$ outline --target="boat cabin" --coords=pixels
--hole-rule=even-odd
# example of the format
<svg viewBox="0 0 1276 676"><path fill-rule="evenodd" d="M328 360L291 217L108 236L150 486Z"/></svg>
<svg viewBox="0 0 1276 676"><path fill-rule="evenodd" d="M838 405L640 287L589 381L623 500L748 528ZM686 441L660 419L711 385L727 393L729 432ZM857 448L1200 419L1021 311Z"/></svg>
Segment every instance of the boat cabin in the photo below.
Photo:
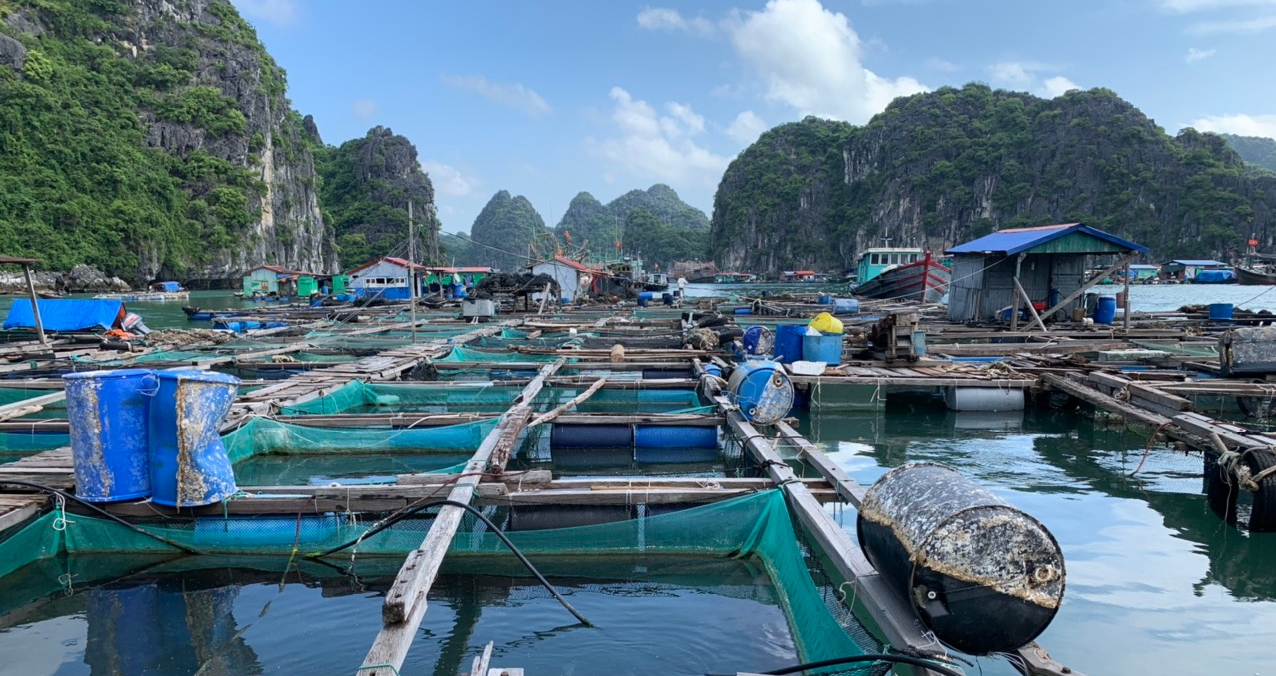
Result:
<svg viewBox="0 0 1276 676"><path fill-rule="evenodd" d="M866 249L860 256L857 268L857 281L861 284L871 280L887 270L899 266L917 262L923 259L925 253L921 248L901 247L877 247Z"/></svg>
<svg viewBox="0 0 1276 676"><path fill-rule="evenodd" d="M1030 303L1044 308L1040 315L1043 320L1066 317L1076 308L1085 306L1084 292L1149 249L1080 223L1071 223L1036 227L1001 230L949 249L953 259L948 318L956 322L997 320L1004 318L1009 308L1021 308ZM1087 279L1088 260L1102 260L1106 265L1098 276ZM1021 317L1012 309L1009 313L1012 327L1016 327Z"/></svg>

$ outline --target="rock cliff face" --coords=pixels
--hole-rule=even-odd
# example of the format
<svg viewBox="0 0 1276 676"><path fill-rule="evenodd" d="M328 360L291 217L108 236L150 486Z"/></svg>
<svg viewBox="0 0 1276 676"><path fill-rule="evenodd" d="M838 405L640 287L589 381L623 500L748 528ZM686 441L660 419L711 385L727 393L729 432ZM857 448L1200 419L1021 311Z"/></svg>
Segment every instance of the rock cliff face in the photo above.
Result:
<svg viewBox="0 0 1276 676"><path fill-rule="evenodd" d="M53 267L84 261L137 282L161 277L214 282L237 278L247 268L266 263L320 272L337 270L334 240L319 208L312 148L319 145L317 131L289 106L284 75L228 0L120 0L86 3L69 0L14 0L0 5L0 72L0 94L62 108L46 114L21 113L0 146L11 144L41 159L46 170L57 175L62 202L82 202L85 211L104 210L81 218L84 239L57 240L75 235L55 206L41 203L29 222L4 223L0 216L0 245L42 257ZM95 164L82 178L69 163L68 150ZM18 167L0 162L0 181L8 174L21 183ZM42 227L52 230L47 242L31 234ZM110 169L127 174L116 179ZM79 109L92 111L84 120Z"/></svg>
<svg viewBox="0 0 1276 676"><path fill-rule="evenodd" d="M924 246L937 250L1007 227L1081 221L1154 248L1153 258L1223 256L1253 234L1268 248L1276 238L1276 179L1253 175L1220 137L1188 130L1172 138L1139 111L1108 90L1075 91L1051 100L972 85L898 99L862 128L812 118L768 131L728 167L715 198L711 244L716 261L725 267L773 274L793 267L839 270L853 266L859 250L884 244Z"/></svg>
<svg viewBox="0 0 1276 676"><path fill-rule="evenodd" d="M321 197L337 236L341 261L348 268L382 255L406 256L408 252L408 204L412 202L416 239L415 260L430 263L443 263L432 182L420 166L417 150L407 138L396 134L390 129L378 126L370 130L364 138L349 141L336 148L327 148L320 152L323 181Z"/></svg>

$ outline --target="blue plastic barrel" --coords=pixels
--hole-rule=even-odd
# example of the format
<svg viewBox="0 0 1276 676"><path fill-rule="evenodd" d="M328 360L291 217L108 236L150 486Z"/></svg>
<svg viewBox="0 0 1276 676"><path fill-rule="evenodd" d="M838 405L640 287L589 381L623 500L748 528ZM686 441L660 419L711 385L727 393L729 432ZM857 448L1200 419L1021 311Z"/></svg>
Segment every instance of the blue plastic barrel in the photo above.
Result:
<svg viewBox="0 0 1276 676"><path fill-rule="evenodd" d="M1096 324L1111 325L1115 319L1117 307L1116 298L1112 296L1099 296L1095 308L1093 318Z"/></svg>
<svg viewBox="0 0 1276 676"><path fill-rule="evenodd" d="M757 355L759 346L762 338L765 332L764 328L760 326L751 326L744 329L742 340L743 348L746 355Z"/></svg>
<svg viewBox="0 0 1276 676"><path fill-rule="evenodd" d="M637 300L637 307L648 307L650 303L650 299L647 294L640 294Z"/></svg>
<svg viewBox="0 0 1276 676"><path fill-rule="evenodd" d="M832 303L832 296L829 294L819 294L817 298L817 305L827 305Z"/></svg>
<svg viewBox="0 0 1276 676"><path fill-rule="evenodd" d="M765 361L753 361L738 364L728 382L728 391L732 394L742 413L746 419L765 425L773 424L784 418L792 408L794 389L791 382L781 366L777 362Z"/></svg>
<svg viewBox="0 0 1276 676"><path fill-rule="evenodd" d="M701 449L713 449L715 453L708 459L716 459L718 446L718 428L710 426L674 425L636 425L634 433L634 447L640 449L658 448ZM691 462L702 462L702 455L696 455L694 460L685 460Z"/></svg>
<svg viewBox="0 0 1276 676"><path fill-rule="evenodd" d="M1229 321L1233 319L1234 305L1229 303L1215 303L1208 305L1209 319L1219 321Z"/></svg>
<svg viewBox="0 0 1276 676"><path fill-rule="evenodd" d="M463 284L453 284L452 287L453 293L453 297L458 299L462 299L467 297L467 293Z"/></svg>
<svg viewBox="0 0 1276 676"><path fill-rule="evenodd" d="M720 378L722 377L722 370L717 364L709 363L704 365L704 370L707 375L709 375Z"/></svg>
<svg viewBox="0 0 1276 676"><path fill-rule="evenodd" d="M780 363L790 363L802 360L803 356L803 339L807 327L802 324L781 324L776 327L773 349L773 355Z"/></svg>
<svg viewBox="0 0 1276 676"><path fill-rule="evenodd" d="M155 372L147 369L126 369L122 370L81 372L63 375L77 497L94 502L114 502L148 497L152 494L148 446L148 420L151 403L157 387Z"/></svg>
<svg viewBox="0 0 1276 676"><path fill-rule="evenodd" d="M738 315L752 315L752 308L736 308L733 310L733 314Z"/></svg>
<svg viewBox="0 0 1276 676"><path fill-rule="evenodd" d="M838 298L833 301L835 315L856 314L859 312L860 306L858 299L848 298Z"/></svg>
<svg viewBox="0 0 1276 676"><path fill-rule="evenodd" d="M155 372L159 380L159 390L152 403L150 419L150 458L153 501L162 505L188 507L218 503L237 492L232 464L222 443L219 429L236 396L239 379L223 373L190 369L173 369Z"/></svg>
<svg viewBox="0 0 1276 676"><path fill-rule="evenodd" d="M806 361L823 362L829 365L837 365L841 363L844 336L840 334L832 334L828 335L803 335L803 356Z"/></svg>

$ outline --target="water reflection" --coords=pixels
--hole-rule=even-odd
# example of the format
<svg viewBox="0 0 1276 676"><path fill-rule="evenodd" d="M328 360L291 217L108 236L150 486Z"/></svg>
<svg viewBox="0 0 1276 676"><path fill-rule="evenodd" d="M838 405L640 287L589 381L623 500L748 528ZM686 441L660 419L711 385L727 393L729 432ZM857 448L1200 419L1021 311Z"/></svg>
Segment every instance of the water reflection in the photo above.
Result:
<svg viewBox="0 0 1276 676"><path fill-rule="evenodd" d="M1210 508L1206 498L1200 453L1186 454L1160 446L1153 449L1140 472L1131 477L1146 449L1147 432L1103 424L1079 413L1032 409L1022 412L992 413L962 413L950 411L928 398L913 398L891 403L885 412L803 416L800 427L861 481L869 483L891 468L913 460L947 463L998 493L1063 494L1074 502L1095 494L1145 505L1160 517L1160 526L1173 537L1193 544L1189 551L1205 559L1206 567L1193 587L1198 594L1210 585L1221 585L1235 598L1250 601L1276 600L1276 535L1244 533L1225 523ZM1065 515L1033 513L1044 521L1062 521ZM1125 544L1131 553L1149 545L1132 539ZM1177 560L1192 569L1199 566L1188 556ZM1094 535L1111 524L1093 523ZM1012 501L1022 503L1032 498L1022 496Z"/></svg>

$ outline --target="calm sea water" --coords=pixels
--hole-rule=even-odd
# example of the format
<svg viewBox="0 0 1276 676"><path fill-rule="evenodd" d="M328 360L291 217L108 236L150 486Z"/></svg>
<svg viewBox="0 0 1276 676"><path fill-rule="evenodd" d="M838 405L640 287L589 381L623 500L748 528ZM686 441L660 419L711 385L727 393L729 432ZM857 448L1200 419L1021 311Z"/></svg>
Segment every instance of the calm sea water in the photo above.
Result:
<svg viewBox="0 0 1276 676"><path fill-rule="evenodd" d="M348 577L341 568L306 562L291 566L286 559L188 559L167 562L117 557L78 574L79 588L68 594L56 580L65 573L57 561L15 572L15 584L0 592L0 656L0 674L76 676L251 676L261 674L348 675L356 672L379 629L382 600L402 562L398 559L364 559ZM539 567L581 613L598 625L592 629L581 626L531 578L503 564L447 564L429 593L429 610L401 674L453 676L464 672L487 641L494 641L493 666L523 666L529 674L695 676L793 664L797 652L777 597L760 565L750 561L647 558L603 563L540 557ZM93 573L116 581L93 581Z"/></svg>
<svg viewBox="0 0 1276 676"><path fill-rule="evenodd" d="M891 468L913 460L946 463L1045 523L1064 550L1068 577L1064 605L1040 640L1060 662L1091 675L1140 674L1273 674L1270 649L1276 630L1276 534L1248 534L1224 523L1209 509L1203 489L1200 456L1154 447L1142 469L1132 477L1148 443L1145 433L1107 426L1075 413L1029 411L1021 413L955 413L932 399L895 397L882 413L805 416L800 428L859 482L868 485ZM1009 676L1015 672L1003 661L982 657L978 662L983 673ZM840 514L845 529L854 534L855 514Z"/></svg>

